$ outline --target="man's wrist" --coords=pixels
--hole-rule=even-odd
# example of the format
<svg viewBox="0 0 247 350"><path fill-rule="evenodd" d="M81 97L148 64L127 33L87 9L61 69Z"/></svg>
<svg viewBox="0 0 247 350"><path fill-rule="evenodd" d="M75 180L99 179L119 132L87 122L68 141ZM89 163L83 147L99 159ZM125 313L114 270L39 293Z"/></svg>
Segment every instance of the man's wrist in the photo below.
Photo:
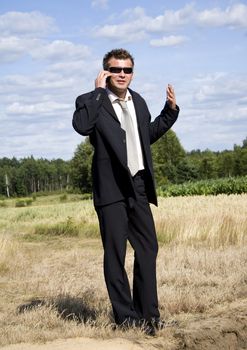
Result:
<svg viewBox="0 0 247 350"><path fill-rule="evenodd" d="M165 105L166 108L169 108L173 110L178 110L178 106L175 104L171 104L167 101Z"/></svg>

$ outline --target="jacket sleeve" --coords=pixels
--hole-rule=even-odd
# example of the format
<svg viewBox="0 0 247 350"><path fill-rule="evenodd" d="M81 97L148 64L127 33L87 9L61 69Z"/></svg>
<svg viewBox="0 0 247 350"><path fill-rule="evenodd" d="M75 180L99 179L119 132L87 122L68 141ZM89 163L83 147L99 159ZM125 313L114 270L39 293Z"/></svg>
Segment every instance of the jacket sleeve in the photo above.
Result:
<svg viewBox="0 0 247 350"><path fill-rule="evenodd" d="M76 109L73 115L72 125L75 130L80 134L84 136L90 135L93 131L97 120L99 115L99 111L101 106L104 99L107 95L105 88L96 88L95 90L89 93L81 95L77 97L75 105L76 105Z"/></svg>
<svg viewBox="0 0 247 350"><path fill-rule="evenodd" d="M179 112L179 108L180 107L176 106L176 109L171 109L168 104L169 103L166 103L163 109L158 117L152 122L151 121L149 130L150 134L150 142L151 144L155 142L164 134L170 129L177 119L178 117Z"/></svg>

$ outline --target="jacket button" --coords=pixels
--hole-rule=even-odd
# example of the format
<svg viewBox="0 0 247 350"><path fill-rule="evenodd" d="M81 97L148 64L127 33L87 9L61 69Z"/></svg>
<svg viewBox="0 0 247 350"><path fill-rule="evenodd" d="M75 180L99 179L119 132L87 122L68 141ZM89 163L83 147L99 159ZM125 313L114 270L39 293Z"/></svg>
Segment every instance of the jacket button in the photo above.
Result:
<svg viewBox="0 0 247 350"><path fill-rule="evenodd" d="M123 143L126 143L126 141L127 140L123 139Z"/></svg>

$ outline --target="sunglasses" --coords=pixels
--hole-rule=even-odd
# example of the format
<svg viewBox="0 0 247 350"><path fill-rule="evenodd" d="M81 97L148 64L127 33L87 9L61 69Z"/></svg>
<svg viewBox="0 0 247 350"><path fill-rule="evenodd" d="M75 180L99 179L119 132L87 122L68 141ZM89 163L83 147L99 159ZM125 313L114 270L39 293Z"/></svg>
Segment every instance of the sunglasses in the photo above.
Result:
<svg viewBox="0 0 247 350"><path fill-rule="evenodd" d="M133 67L109 67L108 70L109 72L117 74L121 73L122 71L123 70L125 74L132 74L133 72Z"/></svg>

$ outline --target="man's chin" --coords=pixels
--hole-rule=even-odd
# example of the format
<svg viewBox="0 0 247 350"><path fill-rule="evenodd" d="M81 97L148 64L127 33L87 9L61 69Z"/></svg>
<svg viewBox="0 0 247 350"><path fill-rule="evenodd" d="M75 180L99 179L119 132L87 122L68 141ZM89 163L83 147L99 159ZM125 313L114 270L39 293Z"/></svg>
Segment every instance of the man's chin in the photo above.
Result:
<svg viewBox="0 0 247 350"><path fill-rule="evenodd" d="M126 92L128 87L126 85L124 86L109 86L109 88L111 91L117 95L122 94Z"/></svg>
<svg viewBox="0 0 247 350"><path fill-rule="evenodd" d="M119 92L123 92L127 91L128 87L129 86L125 84L121 85L121 84L116 87L116 88Z"/></svg>

